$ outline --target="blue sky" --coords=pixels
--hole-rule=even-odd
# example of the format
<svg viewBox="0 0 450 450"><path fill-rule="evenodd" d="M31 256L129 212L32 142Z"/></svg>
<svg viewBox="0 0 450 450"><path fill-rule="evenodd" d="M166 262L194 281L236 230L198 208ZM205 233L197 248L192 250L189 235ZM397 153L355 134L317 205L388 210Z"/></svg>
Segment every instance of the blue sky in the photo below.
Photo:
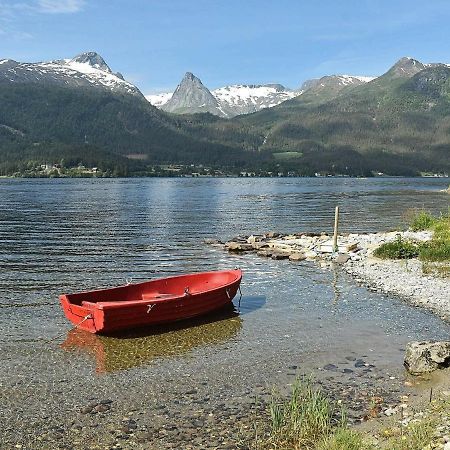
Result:
<svg viewBox="0 0 450 450"><path fill-rule="evenodd" d="M88 0L0 0L0 59L11 58L20 61L39 61L71 57L84 51L94 50L101 54L113 70L122 72L126 79L136 84L145 94L173 90L187 70L193 72L211 89L229 84L278 82L295 89L306 79L332 74L377 75L383 73L401 56L412 56L424 62L450 62L450 0L431 0L427 2L412 0L307 1L301 0Z"/></svg>

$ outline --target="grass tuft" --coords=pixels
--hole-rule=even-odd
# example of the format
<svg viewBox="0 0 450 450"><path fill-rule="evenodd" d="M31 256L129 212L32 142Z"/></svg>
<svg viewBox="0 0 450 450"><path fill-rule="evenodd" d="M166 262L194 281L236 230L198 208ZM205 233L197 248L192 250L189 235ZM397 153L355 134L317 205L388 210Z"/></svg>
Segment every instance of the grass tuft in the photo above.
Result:
<svg viewBox="0 0 450 450"><path fill-rule="evenodd" d="M431 214L426 211L421 211L413 217L410 226L411 231L421 231L430 229L436 222L437 219Z"/></svg>
<svg viewBox="0 0 450 450"><path fill-rule="evenodd" d="M363 436L359 433L350 429L346 428L337 428L334 433L327 436L320 441L316 447L317 450L368 450L372 449L375 450L372 445L368 444L363 440Z"/></svg>
<svg viewBox="0 0 450 450"><path fill-rule="evenodd" d="M410 259L419 256L420 245L411 241L405 240L399 235L398 235L396 240L391 242L384 243L374 251L373 255L382 259Z"/></svg>
<svg viewBox="0 0 450 450"><path fill-rule="evenodd" d="M450 240L431 239L431 241L422 245L420 249L419 256L422 261L450 261Z"/></svg>
<svg viewBox="0 0 450 450"><path fill-rule="evenodd" d="M273 448L312 449L316 448L317 443L328 437L336 426L345 428L346 418L344 411L331 401L318 389L314 389L310 378L296 379L289 400L283 400L276 395L272 395L272 401L270 405L271 431L268 441Z"/></svg>
<svg viewBox="0 0 450 450"><path fill-rule="evenodd" d="M374 251L374 256L384 259L409 259L419 257L419 259L425 262L446 262L450 261L450 210L446 213L436 217L425 211L420 211L411 218L410 229L414 231L429 230L433 230L433 236L430 241L418 243L403 239L399 234L395 241L383 244ZM445 276L449 269L446 265L437 267L439 272ZM431 267L424 267L424 273L431 273Z"/></svg>

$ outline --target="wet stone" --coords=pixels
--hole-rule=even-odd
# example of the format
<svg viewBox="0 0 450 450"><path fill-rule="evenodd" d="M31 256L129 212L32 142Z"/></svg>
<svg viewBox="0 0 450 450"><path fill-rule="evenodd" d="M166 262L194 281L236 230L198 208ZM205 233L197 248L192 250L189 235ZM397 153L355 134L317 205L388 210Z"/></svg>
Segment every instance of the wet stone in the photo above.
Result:
<svg viewBox="0 0 450 450"><path fill-rule="evenodd" d="M334 371L338 369L339 368L335 365L333 364L328 364L323 367L324 370Z"/></svg>
<svg viewBox="0 0 450 450"><path fill-rule="evenodd" d="M94 409L95 412L106 412L110 410L110 405L108 404L98 404Z"/></svg>

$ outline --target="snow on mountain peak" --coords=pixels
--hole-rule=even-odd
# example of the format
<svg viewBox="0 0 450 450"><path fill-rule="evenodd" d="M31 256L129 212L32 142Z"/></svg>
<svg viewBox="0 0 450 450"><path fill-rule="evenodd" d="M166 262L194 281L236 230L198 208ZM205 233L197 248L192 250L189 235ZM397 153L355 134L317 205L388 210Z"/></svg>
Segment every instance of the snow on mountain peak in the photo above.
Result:
<svg viewBox="0 0 450 450"><path fill-rule="evenodd" d="M84 86L101 87L117 93L132 94L143 98L142 94L137 87L126 81L120 76L113 73L102 57L95 52L85 52L71 59L67 59L55 60L47 62L31 63L20 63L10 60L0 60L0 80L4 79L10 82L17 82L48 83L75 87Z"/></svg>
<svg viewBox="0 0 450 450"><path fill-rule="evenodd" d="M74 57L68 64L84 64L96 69L100 70L104 72L112 73L110 68L102 57L98 53L94 52L84 52Z"/></svg>
<svg viewBox="0 0 450 450"><path fill-rule="evenodd" d="M279 84L253 85L238 84L223 87L210 91L215 102L209 101L207 106L203 99L198 98L199 103L191 106L192 111L196 108L204 108L208 106L211 112L220 116L231 117L242 114L246 114L257 111L261 109L275 106L282 102L292 98L299 94L299 92L292 91ZM174 93L166 93L147 95L146 99L154 106L168 110L173 100L165 107L175 94L179 97L181 88L182 89L187 85L198 85L197 88L206 89L198 78L188 71L182 81L178 86Z"/></svg>
<svg viewBox="0 0 450 450"><path fill-rule="evenodd" d="M366 83L371 81L376 78L374 77L363 76L345 75L339 75L338 77L343 84L346 85L354 84L355 82L359 82Z"/></svg>
<svg viewBox="0 0 450 450"><path fill-rule="evenodd" d="M296 92L288 90L280 85L270 84L272 85L235 85L227 86L213 90L212 93L217 99L224 110L238 108L241 110L238 114L254 112L264 108L275 106L280 103L296 96ZM229 114L230 116L236 114Z"/></svg>

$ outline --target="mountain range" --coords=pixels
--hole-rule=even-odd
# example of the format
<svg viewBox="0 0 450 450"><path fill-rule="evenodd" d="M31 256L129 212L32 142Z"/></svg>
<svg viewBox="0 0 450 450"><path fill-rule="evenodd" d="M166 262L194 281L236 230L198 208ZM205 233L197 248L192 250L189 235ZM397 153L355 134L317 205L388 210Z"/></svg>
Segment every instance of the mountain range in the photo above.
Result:
<svg viewBox="0 0 450 450"><path fill-rule="evenodd" d="M178 114L189 114L207 112L221 117L230 118L240 115L252 113L278 105L283 102L298 96L309 90L321 91L332 87L337 90L350 85L358 85L372 80L372 77L367 77L344 75L329 76L304 82L300 88L295 90L287 88L280 84L250 85L230 85L210 91L194 74L187 72L182 80L173 93L164 93L146 96L147 100L155 106L165 111Z"/></svg>
<svg viewBox="0 0 450 450"><path fill-rule="evenodd" d="M344 75L334 75L307 81L297 90L289 90L280 85L236 85L209 91L196 76L188 72L173 94L160 99L159 109L149 103L137 87L123 79L120 73L114 73L101 56L94 52L86 52L73 58L39 63L24 63L0 59L0 174L24 173L28 168L47 162L63 162L67 166L82 164L99 167L117 175L148 174L151 167L160 164L203 164L238 171L243 169L256 171L292 173L310 175L319 172L330 174L369 175L375 171L395 175L414 175L420 172L450 171L450 67L446 64L424 64L412 58L402 58L384 74L374 79Z"/></svg>

